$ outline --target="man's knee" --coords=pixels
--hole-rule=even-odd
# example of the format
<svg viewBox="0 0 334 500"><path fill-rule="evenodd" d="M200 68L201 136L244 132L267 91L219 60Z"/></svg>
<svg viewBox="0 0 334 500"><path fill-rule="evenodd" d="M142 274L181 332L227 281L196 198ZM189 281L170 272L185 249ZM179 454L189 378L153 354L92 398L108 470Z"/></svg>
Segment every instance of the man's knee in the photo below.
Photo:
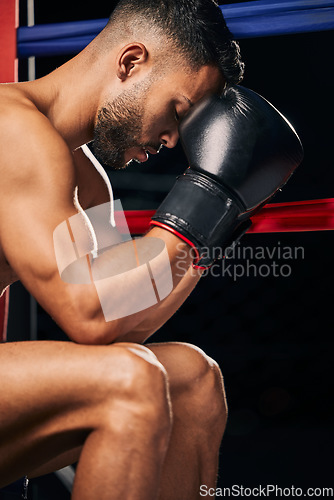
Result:
<svg viewBox="0 0 334 500"><path fill-rule="evenodd" d="M160 435L169 434L171 425L171 410L166 370L151 351L144 346L128 343L121 343L103 347L103 354L100 358L98 367L94 367L101 375L99 394L95 394L94 401L94 406L100 413L100 423L107 426L111 425L114 430L117 426L119 431L129 426L129 421L135 422L139 425L146 423L150 432Z"/></svg>
<svg viewBox="0 0 334 500"><path fill-rule="evenodd" d="M198 417L206 421L210 424L215 425L219 424L225 428L227 417L227 407L223 377L218 363L209 356L201 349L196 346L189 344L181 344L180 348L183 348L185 352L184 358L186 367L188 372L188 389L191 393L195 392L194 396L198 413Z"/></svg>
<svg viewBox="0 0 334 500"><path fill-rule="evenodd" d="M201 349L196 346L185 343L169 343L165 344L152 344L148 346L157 356L167 370L170 382L171 395L182 396L187 399L192 407L192 416L208 426L212 425L219 426L224 430L227 418L227 406L223 378L219 365Z"/></svg>

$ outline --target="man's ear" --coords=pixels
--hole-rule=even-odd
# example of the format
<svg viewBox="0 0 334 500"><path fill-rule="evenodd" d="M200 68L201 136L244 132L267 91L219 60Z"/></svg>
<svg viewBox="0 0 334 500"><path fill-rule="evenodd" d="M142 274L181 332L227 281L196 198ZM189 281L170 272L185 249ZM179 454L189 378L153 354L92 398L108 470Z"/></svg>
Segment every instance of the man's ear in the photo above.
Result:
<svg viewBox="0 0 334 500"><path fill-rule="evenodd" d="M123 47L119 52L117 56L117 77L122 81L129 77L136 66L143 63L147 61L148 53L146 47L141 43L133 42Z"/></svg>

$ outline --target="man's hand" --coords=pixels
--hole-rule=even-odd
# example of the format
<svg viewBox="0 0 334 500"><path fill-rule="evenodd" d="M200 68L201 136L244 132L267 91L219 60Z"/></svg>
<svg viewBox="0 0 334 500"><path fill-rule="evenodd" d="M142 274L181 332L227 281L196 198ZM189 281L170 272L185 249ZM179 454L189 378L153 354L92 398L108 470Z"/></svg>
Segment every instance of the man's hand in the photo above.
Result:
<svg viewBox="0 0 334 500"><path fill-rule="evenodd" d="M158 209L153 218L152 224L168 229L195 248L198 256L195 263L199 267L211 266L215 258L215 249L225 249L238 239L246 231L250 224L250 217L273 196L278 189L284 185L302 160L303 152L298 136L285 118L269 103L257 94L243 87L233 86L226 89L221 97L213 96L204 100L192 109L180 126L180 137L191 167L177 181L174 187Z"/></svg>

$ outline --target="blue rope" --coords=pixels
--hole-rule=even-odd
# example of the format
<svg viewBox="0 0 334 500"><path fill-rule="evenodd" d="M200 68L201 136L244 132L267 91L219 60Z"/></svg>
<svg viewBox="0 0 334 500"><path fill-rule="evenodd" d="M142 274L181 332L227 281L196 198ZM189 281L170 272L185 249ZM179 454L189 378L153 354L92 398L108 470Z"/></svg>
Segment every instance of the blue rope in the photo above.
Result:
<svg viewBox="0 0 334 500"><path fill-rule="evenodd" d="M260 37L321 31L334 29L334 0L256 0L243 3L221 6L228 27L236 39ZM104 27L109 19L93 20L42 25L31 27L22 27L17 29L18 57L45 56L79 53Z"/></svg>
<svg viewBox="0 0 334 500"><path fill-rule="evenodd" d="M233 4L221 6L220 7L226 17L242 17L258 15L267 15L275 13L302 10L307 10L332 7L334 6L333 0L256 0L237 4Z"/></svg>

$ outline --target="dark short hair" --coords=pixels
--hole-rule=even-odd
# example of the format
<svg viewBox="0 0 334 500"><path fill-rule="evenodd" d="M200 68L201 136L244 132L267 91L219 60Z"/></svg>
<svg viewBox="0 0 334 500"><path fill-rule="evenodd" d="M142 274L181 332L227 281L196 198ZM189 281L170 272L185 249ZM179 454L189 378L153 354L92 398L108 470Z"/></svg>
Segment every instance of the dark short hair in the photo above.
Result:
<svg viewBox="0 0 334 500"><path fill-rule="evenodd" d="M214 0L120 0L111 15L109 23L118 23L124 21L135 23L137 18L139 22L145 22L150 26L160 28L179 51L180 55L189 60L189 65L197 69L201 66L211 64L215 65L220 69L228 83L236 84L242 80L244 71L244 64L241 59L239 45L233 38L226 24L221 10Z"/></svg>

